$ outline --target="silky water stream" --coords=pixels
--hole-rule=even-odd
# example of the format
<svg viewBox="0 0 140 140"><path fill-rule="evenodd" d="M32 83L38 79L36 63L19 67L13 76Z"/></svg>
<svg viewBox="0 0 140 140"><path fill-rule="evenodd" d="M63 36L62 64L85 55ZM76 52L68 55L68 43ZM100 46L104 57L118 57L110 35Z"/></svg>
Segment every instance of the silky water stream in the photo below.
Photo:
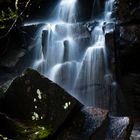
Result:
<svg viewBox="0 0 140 140"><path fill-rule="evenodd" d="M110 100L114 100L113 103L115 103L115 96L110 90L110 86L113 83L112 76L108 67L107 55L106 51L105 40L105 36L103 32L103 27L105 23L112 22L111 16L113 5L114 0L106 0L104 9L99 16L94 17L96 18L91 17L92 20L96 21L96 26L92 27L94 29L89 31L87 27L87 23L92 21L89 21L84 24L77 21L77 0L61 0L56 7L54 11L54 20L50 22L46 22L40 31L38 35L38 41L36 45L35 61L34 62L33 68L36 69L53 81L55 82L84 104L90 106L105 108L109 109L110 105ZM99 5L98 0L95 0L93 4L93 9ZM116 105L112 105L111 104L112 108ZM97 12L94 9L93 12Z"/></svg>

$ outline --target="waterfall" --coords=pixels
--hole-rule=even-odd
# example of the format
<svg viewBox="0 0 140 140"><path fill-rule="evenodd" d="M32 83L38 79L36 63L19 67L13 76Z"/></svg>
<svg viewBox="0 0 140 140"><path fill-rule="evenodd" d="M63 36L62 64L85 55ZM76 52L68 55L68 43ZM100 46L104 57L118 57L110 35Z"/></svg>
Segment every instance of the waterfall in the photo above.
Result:
<svg viewBox="0 0 140 140"><path fill-rule="evenodd" d="M55 14L54 21L49 23L49 22L44 25L38 35L38 43L36 51L38 55L37 54L33 68L38 70L45 75L50 79L55 82L86 105L90 105L92 106L99 107L108 108L110 103L109 99L110 95L110 89L109 85L110 85L112 81L110 72L108 67L105 43L105 37L103 31L103 26L107 23L111 21L111 14L113 6L113 0L106 0L105 5L104 11L99 16L93 19L97 21L97 25L89 32L87 28L81 23L77 23L77 13L76 15L77 0L61 0L58 4L55 10ZM86 39L89 38L90 44L89 46L83 47L82 40ZM99 1L95 0L93 6L94 4L93 10L95 7L99 8ZM41 48L39 44L42 44ZM41 39L43 40L41 43Z"/></svg>
<svg viewBox="0 0 140 140"><path fill-rule="evenodd" d="M62 20L68 22L73 22L71 23L76 22L76 10L75 12L76 8L75 10L76 6L75 5L77 0L61 0L60 4L58 6L58 17L57 15L58 19L56 20Z"/></svg>

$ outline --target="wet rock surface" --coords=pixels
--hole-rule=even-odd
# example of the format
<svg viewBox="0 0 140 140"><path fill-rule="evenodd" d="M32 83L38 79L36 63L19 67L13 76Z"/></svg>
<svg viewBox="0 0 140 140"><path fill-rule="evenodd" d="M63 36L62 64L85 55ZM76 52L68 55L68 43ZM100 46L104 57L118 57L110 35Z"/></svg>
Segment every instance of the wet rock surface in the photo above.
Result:
<svg viewBox="0 0 140 140"><path fill-rule="evenodd" d="M46 46L47 44L47 38L49 34L50 31L47 30L47 28L52 28L56 35L55 35L53 39L56 40L56 45L58 45L57 42L63 43L64 46L66 50L63 51L69 51L70 49L70 44L73 43L76 45L77 49L81 54L82 55L84 55L84 53L88 46L90 46L91 32L94 27L97 23L96 20L95 22L87 23L86 25L86 22L73 24L67 24L59 22L54 24L53 23L49 24L45 24L46 28L43 29L42 34L42 46L43 54L46 55L48 46ZM70 36L67 34L72 34L72 35L74 39L73 42ZM71 28L71 31L69 31L69 28ZM67 59L66 57L65 62ZM63 41L62 39L63 37ZM79 59L81 59L80 57Z"/></svg>
<svg viewBox="0 0 140 140"><path fill-rule="evenodd" d="M88 31L86 26L84 26L84 23L69 24L64 24L62 23L58 24L60 23L56 24L55 30L57 34L58 33L61 37L65 37L66 36L68 32L68 28L71 28L71 34L72 34L74 38L78 38L78 37L82 38L86 37L90 37L90 35ZM79 35L80 33L80 37Z"/></svg>
<svg viewBox="0 0 140 140"><path fill-rule="evenodd" d="M126 137L127 133L126 128L128 127L129 123L129 118L127 117L116 117L110 116L109 125L106 138L108 140L116 139L118 140L122 140Z"/></svg>

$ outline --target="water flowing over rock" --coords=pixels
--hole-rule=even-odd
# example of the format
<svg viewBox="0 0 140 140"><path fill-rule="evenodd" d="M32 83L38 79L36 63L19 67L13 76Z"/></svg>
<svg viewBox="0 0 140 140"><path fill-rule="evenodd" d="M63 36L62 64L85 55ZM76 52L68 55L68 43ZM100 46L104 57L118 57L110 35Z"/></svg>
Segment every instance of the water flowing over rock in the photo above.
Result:
<svg viewBox="0 0 140 140"><path fill-rule="evenodd" d="M34 63L32 67L44 74L50 79L55 82L62 87L72 95L80 101L86 105L91 105L89 106L104 108L111 110L114 110L110 108L114 106L109 104L110 100L113 100L115 103L116 93L111 93L112 83L114 82L113 77L107 78L111 73L109 66L108 58L106 48L105 40L104 31L109 32L113 30L112 26L114 25L112 15L113 5L114 1L110 0L104 1L106 2L101 5L105 5L102 11L100 11L100 16L94 17L90 22L84 23L78 22L78 16L76 10L77 5L78 1L74 0L70 2L65 0L61 0L56 7L53 13L53 21L47 21L45 26L43 26L38 35L38 42L36 45L36 57ZM94 1L93 5L93 9L98 8L100 2Z"/></svg>
<svg viewBox="0 0 140 140"><path fill-rule="evenodd" d="M132 121L134 116L140 117L140 101L140 90L139 86L140 80L139 55L140 51L139 47L140 43L139 25L140 21L139 16L139 0L81 0L61 0L54 3L55 7L52 13L49 13L50 18L46 17L42 24L38 23L25 24L22 31L21 37L14 39L14 36L10 39L18 42L11 44L12 47L5 51L4 46L0 48L2 56L0 58L0 84L14 77L33 62L31 67L47 77L51 80L45 78L37 72L33 70L29 70L23 75L15 79L11 85L11 80L0 87L0 117L0 138L7 135L9 138L24 139L40 139L45 138L59 140L75 140L79 139L84 140L128 140L131 134L131 139L139 139L139 126L134 127L132 134L133 123L137 123ZM64 102L62 96L63 92L70 99L78 104L78 108L74 105L71 110L67 112L67 108L74 104L68 101ZM18 39L25 37L25 44L19 44ZM111 114L121 116L129 115L133 118L123 117L115 117ZM69 94L59 88L58 85L65 89ZM22 47L13 47L15 44ZM31 27L29 32L25 29ZM46 87L47 80L50 84ZM88 6L83 7L86 2ZM85 107L81 109L83 103ZM53 126L53 132L50 126ZM24 65L28 60L28 64ZM47 117L53 115L53 117Z"/></svg>

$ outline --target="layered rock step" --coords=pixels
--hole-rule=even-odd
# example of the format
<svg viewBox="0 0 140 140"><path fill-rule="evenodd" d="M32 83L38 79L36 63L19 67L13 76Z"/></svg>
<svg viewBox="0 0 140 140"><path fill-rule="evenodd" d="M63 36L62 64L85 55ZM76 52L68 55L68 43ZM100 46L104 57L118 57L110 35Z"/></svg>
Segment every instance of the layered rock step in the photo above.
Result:
<svg viewBox="0 0 140 140"><path fill-rule="evenodd" d="M32 63L34 58L34 50L37 46L36 47L38 37L38 33L40 29L46 26L48 26L48 24L40 23L35 23L31 24L26 24L23 26L19 28L14 28L11 32L8 39L6 37L2 40L0 40L1 43L6 42L6 38L8 41L6 45L1 47L1 51L0 70L0 74L1 78L0 80L0 84L16 76L20 73L26 68L30 66L31 66ZM56 27L56 31L59 35L60 39L59 37L59 41L64 37L63 41L66 49L66 46L68 49L69 45L69 38L66 37L67 32L67 28L70 27L72 28L72 33L74 36L75 41L79 43L78 44L81 54L84 53L84 52L90 41L90 34L85 23L71 24L59 23L55 25ZM46 53L45 47L47 39L48 32L49 31L44 29L42 33L41 32L42 40L40 44L39 44L42 48L44 53ZM50 26L54 26L53 24L49 24ZM93 26L95 26L95 23L93 23ZM9 46L11 47L6 47Z"/></svg>
<svg viewBox="0 0 140 140"><path fill-rule="evenodd" d="M76 24L68 23L61 23L57 22L59 23L46 23L46 25L42 27L41 39L42 51L45 58L46 58L47 53L51 44L53 48L54 47L57 46L56 50L57 52L57 49L61 48L61 51L63 51L63 46L64 48L64 54L65 54L63 62L64 61L71 61L71 59L74 60L79 61L82 57L83 56L85 51L87 48L87 47L91 45L90 43L91 37L90 31L87 26L87 23L74 23ZM73 47L74 50L78 52L73 52L74 54L77 53L77 57L71 58L69 57L71 56L65 56L69 53L71 53ZM94 24L90 26L95 26L95 23L92 23ZM57 53L61 53L63 52L59 52ZM50 41L53 40L53 42Z"/></svg>

